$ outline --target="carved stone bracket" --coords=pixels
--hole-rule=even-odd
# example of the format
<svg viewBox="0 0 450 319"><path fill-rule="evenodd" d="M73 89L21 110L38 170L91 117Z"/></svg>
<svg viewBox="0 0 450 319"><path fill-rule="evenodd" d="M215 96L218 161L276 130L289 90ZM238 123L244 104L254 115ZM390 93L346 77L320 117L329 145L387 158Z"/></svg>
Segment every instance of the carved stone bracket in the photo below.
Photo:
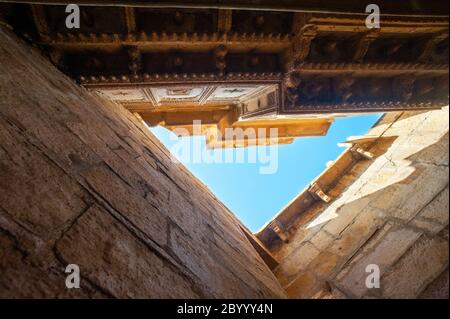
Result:
<svg viewBox="0 0 450 319"><path fill-rule="evenodd" d="M361 62L364 58L365 57L372 42L376 39L377 39L380 33L379 29L372 29L372 30L363 35L357 42L353 58L354 61Z"/></svg>
<svg viewBox="0 0 450 319"><path fill-rule="evenodd" d="M412 98L413 94L414 85L416 80L416 77L412 74L410 75L405 75L394 78L392 86L392 90L395 97L400 100L403 101L407 102L408 101Z"/></svg>
<svg viewBox="0 0 450 319"><path fill-rule="evenodd" d="M273 231L283 242L287 242L289 241L289 237L287 232L280 222L278 220L274 219L270 224L270 226L269 226Z"/></svg>
<svg viewBox="0 0 450 319"><path fill-rule="evenodd" d="M428 62L430 59L433 52L433 51L438 43L444 40L449 36L448 32L444 32L434 36L427 41L425 43L421 53L418 59L418 61L423 62Z"/></svg>
<svg viewBox="0 0 450 319"><path fill-rule="evenodd" d="M331 201L331 197L326 194L317 183L313 183L309 188L308 191L315 197L321 200L326 203L328 203Z"/></svg>
<svg viewBox="0 0 450 319"><path fill-rule="evenodd" d="M228 48L224 45L220 45L216 47L214 51L215 65L219 72L219 76L223 76L225 72L226 66L226 56L228 52Z"/></svg>
<svg viewBox="0 0 450 319"><path fill-rule="evenodd" d="M130 72L131 72L133 76L138 76L137 75L141 70L142 66L141 57L141 53L138 47L134 46L131 46L127 48L128 55L130 60L129 66Z"/></svg>
<svg viewBox="0 0 450 319"><path fill-rule="evenodd" d="M358 157L367 159L371 160L374 158L374 154L368 151L364 150L365 149L360 146L361 145L355 144L350 148L350 151L358 156Z"/></svg>
<svg viewBox="0 0 450 319"><path fill-rule="evenodd" d="M305 60L309 54L312 40L317 36L318 30L317 26L313 25L305 25L301 30L299 34L293 39L293 63L297 63Z"/></svg>
<svg viewBox="0 0 450 319"><path fill-rule="evenodd" d="M353 96L353 92L352 87L355 82L355 78L350 75L344 75L334 79L333 84L335 93L339 97L342 102L346 102Z"/></svg>

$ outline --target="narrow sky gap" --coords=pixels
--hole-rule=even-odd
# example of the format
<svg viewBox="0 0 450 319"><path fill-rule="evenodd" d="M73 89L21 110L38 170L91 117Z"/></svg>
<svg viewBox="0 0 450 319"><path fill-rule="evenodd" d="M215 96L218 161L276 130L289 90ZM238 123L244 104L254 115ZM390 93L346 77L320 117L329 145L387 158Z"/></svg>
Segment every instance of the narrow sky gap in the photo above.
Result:
<svg viewBox="0 0 450 319"><path fill-rule="evenodd" d="M322 137L297 138L292 145L278 145L278 169L275 174L267 175L260 174L258 163L183 163L193 174L209 187L209 188L251 231L256 232L281 209L297 195L319 174L326 168L326 163L337 158L344 149L336 145L340 142L345 141L348 136L365 134L381 116L380 114L371 114L369 115L335 119L327 135ZM169 150L177 142L172 132L160 127L151 128L151 130ZM201 140L201 146L205 147L204 137L184 137L188 139L197 138ZM225 152L233 152L233 149L226 149Z"/></svg>

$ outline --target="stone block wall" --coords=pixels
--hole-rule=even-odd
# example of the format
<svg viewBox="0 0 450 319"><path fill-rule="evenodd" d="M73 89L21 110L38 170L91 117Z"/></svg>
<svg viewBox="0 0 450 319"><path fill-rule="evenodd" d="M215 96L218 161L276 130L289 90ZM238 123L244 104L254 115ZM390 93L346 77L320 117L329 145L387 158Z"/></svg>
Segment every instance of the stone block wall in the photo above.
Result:
<svg viewBox="0 0 450 319"><path fill-rule="evenodd" d="M328 194L334 199L329 204L318 203L302 214L289 234L289 242L276 245L271 250L280 263L275 273L291 298L448 298L448 211L449 189L448 147L449 111L447 107L441 110L426 112L402 112L386 114L369 133L367 137L378 137L369 149L376 157L372 160L360 161L338 181ZM368 289L365 282L370 270L365 267L375 263L380 269L380 287Z"/></svg>
<svg viewBox="0 0 450 319"><path fill-rule="evenodd" d="M285 293L272 273L242 233L240 222L197 180L182 166L172 162L167 151L137 118L120 106L99 99L64 76L34 49L17 39L9 30L0 29L0 297L75 297L196 298L200 297L239 298L284 297ZM64 268L69 264L78 264L81 274L81 289L66 289Z"/></svg>

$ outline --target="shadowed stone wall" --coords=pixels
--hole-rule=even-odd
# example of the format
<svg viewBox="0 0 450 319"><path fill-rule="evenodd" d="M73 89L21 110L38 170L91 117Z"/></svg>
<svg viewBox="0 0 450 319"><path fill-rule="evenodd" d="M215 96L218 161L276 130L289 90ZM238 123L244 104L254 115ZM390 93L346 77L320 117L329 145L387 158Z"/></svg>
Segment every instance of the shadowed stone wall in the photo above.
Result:
<svg viewBox="0 0 450 319"><path fill-rule="evenodd" d="M377 157L373 160L359 161L328 193L334 199L330 204L319 203L300 216L298 222L290 233L289 242L273 248L272 252L281 263L274 271L290 297L297 298L448 298L448 204L449 112L447 107L441 110L426 112L404 112L388 114L368 133L368 137L378 137L369 150ZM368 274L366 266L374 263L379 267L381 278L379 288L368 289L365 284Z"/></svg>
<svg viewBox="0 0 450 319"><path fill-rule="evenodd" d="M121 107L93 96L64 76L34 49L26 45L9 32L0 27L0 297L216 297L235 298L284 297L284 292L272 273L257 254L241 231L239 221L197 180L183 166L172 163L167 151L137 118ZM64 270L67 264L78 264L81 272L81 289L66 289Z"/></svg>

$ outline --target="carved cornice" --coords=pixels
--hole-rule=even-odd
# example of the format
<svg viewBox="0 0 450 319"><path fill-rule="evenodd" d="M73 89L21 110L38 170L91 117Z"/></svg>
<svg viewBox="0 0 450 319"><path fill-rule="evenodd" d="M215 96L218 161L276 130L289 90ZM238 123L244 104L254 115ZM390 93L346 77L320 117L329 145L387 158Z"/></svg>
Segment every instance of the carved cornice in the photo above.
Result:
<svg viewBox="0 0 450 319"><path fill-rule="evenodd" d="M400 18L396 17L386 17L384 14L383 22L381 28L379 29L380 33L387 34L407 35L412 33L410 32L413 27L415 34L439 33L448 30L448 17L433 18L421 17L404 17ZM365 24L366 16L359 17L351 17L339 15L328 15L314 14L309 23L316 25L320 33L328 32L351 33L357 32L362 34L367 32L368 30Z"/></svg>
<svg viewBox="0 0 450 319"><path fill-rule="evenodd" d="M225 7L200 12L182 9L142 10L130 5L104 10L105 15L79 30L66 30L56 23L65 17L64 13L46 6L33 6L24 31L20 31L41 47L56 65L64 72L79 79L80 83L89 87L120 87L180 84L251 83L280 83L280 113L363 112L390 110L406 108L430 109L445 100L448 70L446 39L448 35L448 17L386 16L385 12L380 30L368 30L365 24L366 13L355 15L298 11L279 13L244 10L236 11ZM20 30L19 14L7 13L8 22ZM99 12L97 8L92 8L92 12ZM416 60L420 63L404 63ZM267 73L282 71L286 73Z"/></svg>
<svg viewBox="0 0 450 319"><path fill-rule="evenodd" d="M404 110L428 110L441 108L447 106L449 101L421 102L413 102L391 101L384 101L382 102L367 102L328 104L306 104L286 106L282 113L308 114L319 113L350 113L373 112L386 112Z"/></svg>
<svg viewBox="0 0 450 319"><path fill-rule="evenodd" d="M293 71L294 72L299 72L303 75L308 74L317 74L321 75L332 74L342 74L342 72L348 72L354 74L374 74L378 73L382 74L391 75L410 73L431 74L444 75L448 73L449 69L449 64L407 63L332 63L325 63L303 62L295 65Z"/></svg>
<svg viewBox="0 0 450 319"><path fill-rule="evenodd" d="M42 41L41 44L50 46L73 47L79 48L88 47L103 47L123 45L134 45L134 46L155 48L156 45L158 49L165 48L170 48L176 45L183 45L183 47L200 47L203 45L215 45L225 44L232 47L236 46L240 46L257 48L258 46L273 45L277 47L286 48L290 45L291 37L289 34L257 33L247 34L249 33L205 33L201 34L195 33L191 34L185 33L159 33L155 32L149 33L142 32L136 33L131 36L127 34L109 34L103 33L99 34L95 33L59 33L59 32L50 36L47 41Z"/></svg>
<svg viewBox="0 0 450 319"><path fill-rule="evenodd" d="M82 85L93 87L99 86L121 86L145 84L146 85L153 85L183 83L237 83L241 82L246 83L250 83L254 82L263 83L267 82L272 83L279 83L282 77L282 73L229 73L223 76L213 73L191 74L137 74L133 76L128 75L106 76L81 76L77 78Z"/></svg>

